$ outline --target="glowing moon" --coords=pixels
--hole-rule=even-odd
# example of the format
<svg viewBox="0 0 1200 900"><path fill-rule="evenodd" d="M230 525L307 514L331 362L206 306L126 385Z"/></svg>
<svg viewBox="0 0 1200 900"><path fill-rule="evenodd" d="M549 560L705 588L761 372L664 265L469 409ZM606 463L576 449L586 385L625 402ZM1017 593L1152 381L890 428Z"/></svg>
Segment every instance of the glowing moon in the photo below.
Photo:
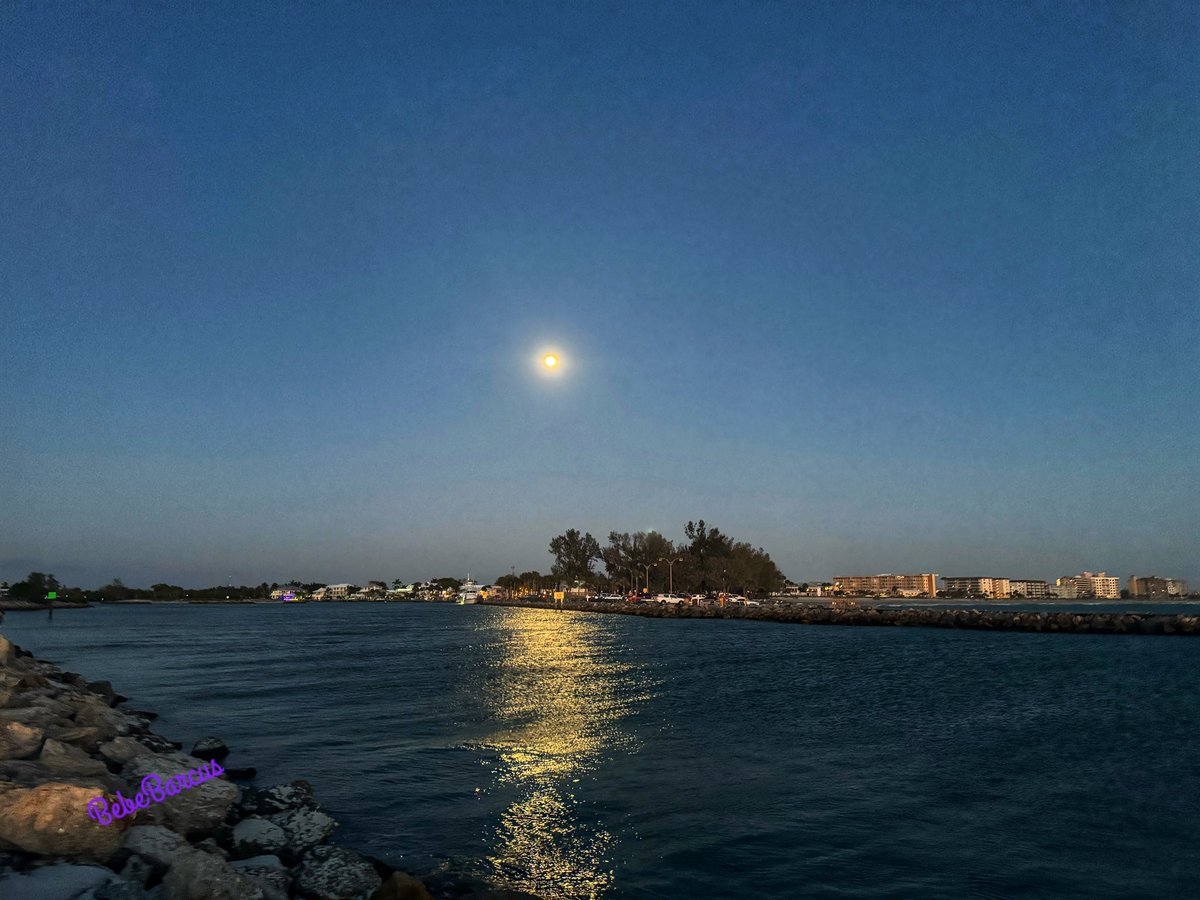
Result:
<svg viewBox="0 0 1200 900"><path fill-rule="evenodd" d="M544 366L548 369L552 369L556 367L559 361L556 355L552 354L547 354L542 361Z"/></svg>

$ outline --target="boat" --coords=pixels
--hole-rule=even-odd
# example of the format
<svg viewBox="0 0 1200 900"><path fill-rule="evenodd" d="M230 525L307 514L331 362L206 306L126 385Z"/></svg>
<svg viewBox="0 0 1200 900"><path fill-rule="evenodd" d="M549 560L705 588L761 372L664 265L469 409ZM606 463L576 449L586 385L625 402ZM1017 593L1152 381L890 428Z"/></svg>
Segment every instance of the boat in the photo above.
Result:
<svg viewBox="0 0 1200 900"><path fill-rule="evenodd" d="M480 586L471 579L469 575L466 580L459 589L457 603L461 605L472 604L478 603L480 592Z"/></svg>

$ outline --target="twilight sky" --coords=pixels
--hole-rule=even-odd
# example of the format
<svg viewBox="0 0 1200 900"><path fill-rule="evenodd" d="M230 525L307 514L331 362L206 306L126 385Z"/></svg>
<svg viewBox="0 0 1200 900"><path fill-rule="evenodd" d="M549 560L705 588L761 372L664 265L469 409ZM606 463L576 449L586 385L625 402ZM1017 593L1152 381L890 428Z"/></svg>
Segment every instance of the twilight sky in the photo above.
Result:
<svg viewBox="0 0 1200 900"><path fill-rule="evenodd" d="M1050 578L1086 569L1200 579L1200 424L1200 21L1193 3L1053 3L703 3L143 4L5 4L0 15L0 580L38 569L89 588L118 575L131 584L420 578L549 568L548 539L563 530L655 529L676 538L694 517L762 547L796 580L892 570ZM546 346L565 356L560 378L542 378L532 360Z"/></svg>

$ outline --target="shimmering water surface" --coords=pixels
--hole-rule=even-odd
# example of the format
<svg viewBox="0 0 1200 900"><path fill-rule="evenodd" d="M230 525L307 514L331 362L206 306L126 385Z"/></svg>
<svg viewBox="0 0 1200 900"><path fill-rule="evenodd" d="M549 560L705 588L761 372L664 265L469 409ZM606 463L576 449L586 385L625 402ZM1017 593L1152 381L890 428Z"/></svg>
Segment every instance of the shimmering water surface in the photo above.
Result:
<svg viewBox="0 0 1200 900"><path fill-rule="evenodd" d="M158 710L157 731L185 742L216 733L234 749L230 764L257 766L261 785L306 777L341 824L339 840L419 873L443 869L475 873L548 897L1194 897L1200 878L1200 641L1191 639L797 626L729 621L678 621L521 609L392 603L231 606L131 606L42 614L9 613L3 628L14 641L68 669L111 682L136 705Z"/></svg>

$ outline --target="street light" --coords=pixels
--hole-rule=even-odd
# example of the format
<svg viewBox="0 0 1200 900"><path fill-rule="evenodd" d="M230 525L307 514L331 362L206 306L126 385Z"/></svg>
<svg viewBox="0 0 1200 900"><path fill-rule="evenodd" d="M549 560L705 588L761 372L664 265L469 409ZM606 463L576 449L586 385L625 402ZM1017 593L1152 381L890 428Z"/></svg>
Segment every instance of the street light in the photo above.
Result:
<svg viewBox="0 0 1200 900"><path fill-rule="evenodd" d="M673 593L673 565L678 562L682 561L683 557L680 557L672 559L664 558L659 558L657 562L667 562L669 569L669 593Z"/></svg>
<svg viewBox="0 0 1200 900"><path fill-rule="evenodd" d="M648 578L649 569L655 565L655 563L648 564L641 564L645 569L646 573L645 580L645 589L647 593L649 593Z"/></svg>

